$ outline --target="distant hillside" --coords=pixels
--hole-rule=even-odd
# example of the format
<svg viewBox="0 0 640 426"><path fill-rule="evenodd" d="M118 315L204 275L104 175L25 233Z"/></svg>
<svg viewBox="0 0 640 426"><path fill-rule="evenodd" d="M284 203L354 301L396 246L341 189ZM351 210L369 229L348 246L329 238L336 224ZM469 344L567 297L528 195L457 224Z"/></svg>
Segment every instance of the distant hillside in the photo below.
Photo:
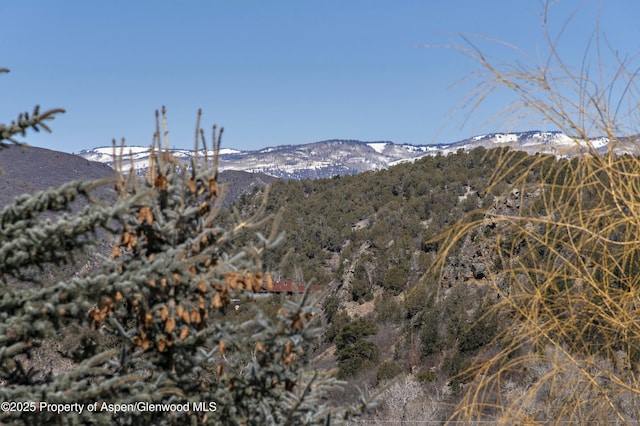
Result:
<svg viewBox="0 0 640 426"><path fill-rule="evenodd" d="M376 386L376 377L414 372L432 387L449 392L454 377L490 350L488 344L500 329L503 319L483 316L495 301L495 295L487 291L488 268L493 259L486 257L484 247L472 241L453 250L442 275L435 275L432 267L440 248L435 238L451 225L473 217L483 217L489 209L516 210L520 204L519 191L514 195L509 183L540 157L501 148L489 150L480 147L467 152L462 151L443 155L426 156L414 162L395 165L387 169L328 179L282 180L273 185L267 207L272 212L284 209L280 228L285 234L285 243L270 254L266 265L279 278L313 283L324 289L321 302L325 313L326 342L314 355L314 363L338 367L340 376L362 386ZM238 203L238 210L248 215L257 208L260 194L242 196ZM506 247L512 242L487 222L485 238L504 238ZM498 182L489 183L499 164L511 171ZM551 168L566 165L570 160L548 156L547 166ZM540 178L540 173L526 173L533 184Z"/></svg>
<svg viewBox="0 0 640 426"><path fill-rule="evenodd" d="M31 194L77 180L91 181L114 177L114 170L107 164L88 160L80 156L52 150L34 147L12 145L0 150L0 210L12 202L18 196L26 193ZM47 285L62 279L67 279L80 271L88 271L99 262L99 255L108 256L112 248L111 242L99 233L99 242L95 250L80 257L72 264L56 266L47 266L42 270L32 270L32 279ZM219 178L220 184L229 184L223 205L228 206L244 193L273 182L278 179L270 176L239 171L227 171L221 173ZM112 185L106 185L95 190L92 195L102 201L109 203L115 199L116 195ZM83 207L84 200L77 200L74 204L74 210ZM6 277L10 285L16 285L15 280ZM49 218L53 214L44 214Z"/></svg>
<svg viewBox="0 0 640 426"><path fill-rule="evenodd" d="M266 148L255 151L242 151L231 149L222 149L219 162L220 171L237 170L255 173L263 173L277 178L296 179L331 177L337 175L354 174L370 170L383 169L396 162L418 158L437 148L429 146L398 145L391 142L365 142L350 140L331 140L301 145L286 145ZM78 154L88 159L112 164L112 147L102 147L82 151ZM148 148L140 147L126 147L125 152L129 149L134 160L136 170L143 171L148 167ZM189 150L173 149L170 153L188 163L195 152ZM200 152L200 156L205 154Z"/></svg>
<svg viewBox="0 0 640 426"><path fill-rule="evenodd" d="M110 165L102 162L91 161L81 156L35 147L11 145L5 149L0 150L0 208L10 203L16 196L26 193L31 193L60 185L73 180L95 180L114 177L114 172ZM260 187L275 182L276 178L264 174L233 170L221 172L219 179L221 184L229 184L225 202L227 206L245 192L250 191L256 186ZM98 198L106 200L116 195L110 188L102 188L97 192Z"/></svg>
<svg viewBox="0 0 640 426"><path fill-rule="evenodd" d="M0 150L0 209L12 203L15 197L26 193L31 194L67 183L74 180L97 180L114 177L114 170L104 164L87 160L79 156L36 147L10 145L6 148ZM56 266L48 264L41 269L34 268L25 272L33 284L49 285L59 281L68 279L81 271L88 271L93 268L101 255L108 255L111 249L110 242L99 232L97 245L92 251L79 256L71 263ZM115 199L116 195L112 185L97 188L92 194L97 199L109 203ZM3 277L10 286L16 287L24 285L25 280L16 280L11 277ZM73 205L73 209L80 209L86 201L79 199ZM45 213L44 217L53 217L53 214Z"/></svg>
<svg viewBox="0 0 640 426"><path fill-rule="evenodd" d="M447 146L445 152L454 152L458 149L470 150L479 147L489 148L507 147L530 154L550 154L560 157L572 157L579 153L584 152L589 144L599 153L605 153L610 147L611 141L605 137L599 137L586 141L581 140L578 145L577 141L561 132L555 131L543 131L534 130L530 131L505 133L494 133L475 136ZM632 153L640 152L634 140L624 139L615 142L614 150L617 154Z"/></svg>
<svg viewBox="0 0 640 426"><path fill-rule="evenodd" d="M277 178L260 173L253 173L235 170L224 170L219 175L219 181L222 185L226 185L227 189L224 200L224 206L228 206L235 202L239 197L246 193L250 192L255 188L260 188L272 184L278 180Z"/></svg>
<svg viewBox="0 0 640 426"><path fill-rule="evenodd" d="M366 171L384 169L401 162L414 161L419 158L430 155L453 153L460 149L469 151L477 147L491 148L507 147L532 154L538 153L551 154L560 157L570 157L584 150L589 144L599 152L606 152L611 143L607 138L600 137L577 144L575 140L560 132L547 132L534 130L530 131L480 135L450 144L430 145L418 145L398 144L388 141L366 142L354 140L330 140L306 144L273 146L254 151L242 151L231 149L222 149L220 157L220 170L238 170L269 175L274 177L288 179L327 178L339 175L357 174ZM111 164L112 159L112 147L103 147L80 151L80 155L90 160ZM125 151L130 150L137 170L143 172L148 166L148 147L127 147ZM619 154L640 152L634 140L625 139L615 142L614 151ZM188 163L190 158L194 155L193 151L173 148L172 154Z"/></svg>
<svg viewBox="0 0 640 426"><path fill-rule="evenodd" d="M115 172L109 166L98 162L90 161L80 156L52 150L34 147L11 145L4 149L0 149L0 207L9 204L16 196L26 193L32 193L51 187L55 187L73 180L95 180L113 177ZM109 197L107 189L99 192L101 197ZM113 192L110 196L115 196Z"/></svg>

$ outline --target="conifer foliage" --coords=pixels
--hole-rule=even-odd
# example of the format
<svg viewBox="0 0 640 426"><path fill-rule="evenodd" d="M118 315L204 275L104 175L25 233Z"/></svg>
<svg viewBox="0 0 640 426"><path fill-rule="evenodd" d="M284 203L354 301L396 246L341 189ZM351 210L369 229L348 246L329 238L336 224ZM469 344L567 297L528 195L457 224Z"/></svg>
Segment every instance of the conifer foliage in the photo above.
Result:
<svg viewBox="0 0 640 426"><path fill-rule="evenodd" d="M33 195L20 197L0 212L0 274L21 278L26 268L66 262L82 251L93 250L96 233L105 233L113 239L113 250L91 273L51 285L18 290L2 280L0 312L0 401L36 402L34 409L0 413L0 421L29 424L320 424L347 417L361 407L335 408L325 406L325 393L338 384L329 373L305 366L304 350L318 338L320 330L314 325L315 306L307 297L286 301L275 318L266 316L257 308L248 322L231 321L227 311L232 298L243 292L254 292L271 283L268 271L263 268L262 256L282 239L275 229L276 216L266 216L261 208L250 219L238 219L233 227L221 227L216 220L224 190L217 183L217 155L222 131L213 130L213 157L205 152L185 167L160 146L163 138L168 147L164 107L161 115L156 112L156 128L149 175L125 174L121 149L114 180L98 182L74 182ZM72 326L108 336L115 344L105 346L86 344L77 354L73 370L53 373L29 360L35 348L47 339L58 337ZM90 197L92 188L114 184L119 198L109 206ZM81 404L85 410L58 414L43 408L38 401L50 404ZM173 403L189 409L169 411L138 410L137 403ZM271 219L274 230L266 237L258 233L247 243L245 234ZM84 198L87 206L78 212L70 210L72 201ZM195 140L205 141L199 114ZM34 114L32 126L54 115ZM237 242L239 234L244 234L242 245ZM49 212L59 212L53 220Z"/></svg>
<svg viewBox="0 0 640 426"><path fill-rule="evenodd" d="M30 116L28 112L21 113L16 121L12 121L10 125L0 124L0 149L6 145L5 140L14 143L19 143L14 137L18 134L25 137L26 130L30 128L38 132L42 128L49 132L51 131L46 122L46 121L54 119L56 114L64 113L66 111L62 109L52 109L40 114L40 107L36 105L32 114ZM5 68L0 68L0 74L7 73L10 71Z"/></svg>

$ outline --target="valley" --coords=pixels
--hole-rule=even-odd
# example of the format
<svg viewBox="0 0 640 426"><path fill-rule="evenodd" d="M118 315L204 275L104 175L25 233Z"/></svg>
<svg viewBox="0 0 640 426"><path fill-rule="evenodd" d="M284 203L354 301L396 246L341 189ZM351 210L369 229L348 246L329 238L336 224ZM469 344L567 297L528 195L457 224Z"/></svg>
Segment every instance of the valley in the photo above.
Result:
<svg viewBox="0 0 640 426"><path fill-rule="evenodd" d="M305 357L312 366L337 369L337 377L346 381L346 388L331 395L335 403L351 399L357 387L382 392L384 402L367 418L374 423L398 418L443 422L455 415L457 404L485 404L467 400L472 389L487 385L481 380L509 359L525 360L509 373L497 397L505 404L542 379L536 375L552 371L552 364L528 362L531 353L554 351L554 337L541 342L526 331L531 319L547 311L525 311L516 303L543 274L545 265L564 262L574 266L595 256L593 240L565 245L567 237L545 220L551 216L559 224L572 215L571 206L584 207L590 214L615 205L613 199L600 197L597 189L581 179L581 167L591 168L604 157L565 157L554 146L553 154L532 154L503 147L487 149L483 146L423 154L383 164L377 169L333 175L327 178L276 178L272 175L225 169L220 175L220 184L228 188L229 197L217 219L224 229L259 212L278 218L278 228L285 240L267 253L262 267L277 281L313 286L312 296L321 315L313 320L323 331L321 340ZM19 175L21 158L45 176L77 177L85 180L110 174L104 164L70 156L12 147L2 153L13 155L0 179L8 187L38 189L39 174ZM604 341L610 352L598 354L597 363L614 362L620 350L636 356L636 340L611 342L580 315L576 331ZM109 256L111 242L103 242L103 251L40 277L44 288L81 270L86 274L99 264L101 256ZM246 320L254 304L274 316L281 301L302 296L294 294L236 300L237 310L229 315L234 322ZM547 301L553 305L582 290L573 281L559 285L555 276L553 286L545 290L557 295ZM250 246L256 235L269 235L271 224L238 234L236 244ZM365 146L377 153L393 151L386 144L376 145L353 142L346 154L333 153L346 159ZM615 273L621 278L611 284L620 287L629 271L635 271L637 259L633 257ZM638 158L624 154L614 163L623 171ZM557 253L539 248L539 241L555 237ZM540 419L557 413L563 406L551 404L538 413ZM607 225L600 218L597 226L619 236L622 231L618 224ZM619 404L633 403L634 398L622 395ZM522 340L513 341L514 330L522 330ZM66 362L63 358L53 357L52 366ZM535 396L535 404L546 404L541 396ZM273 161L286 164L286 155ZM593 303L586 292L584 303ZM80 162L69 169L70 160ZM395 400L404 394L402 405ZM610 297L627 297L614 292Z"/></svg>

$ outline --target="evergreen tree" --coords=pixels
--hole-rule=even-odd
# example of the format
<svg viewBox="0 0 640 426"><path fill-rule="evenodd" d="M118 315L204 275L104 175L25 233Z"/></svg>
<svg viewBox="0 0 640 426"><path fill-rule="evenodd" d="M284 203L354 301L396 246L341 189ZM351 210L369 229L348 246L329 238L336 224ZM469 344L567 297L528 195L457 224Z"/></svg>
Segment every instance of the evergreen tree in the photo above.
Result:
<svg viewBox="0 0 640 426"><path fill-rule="evenodd" d="M3 405L0 422L22 424L324 424L349 417L367 404L340 409L327 406L326 393L338 383L329 372L308 367L304 354L320 335L314 304L308 297L287 301L272 319L256 308L251 320L243 323L232 322L228 314L231 299L272 284L270 275L263 265L262 256L283 238L276 232L277 218L259 209L250 219L238 219L233 227L220 227L217 218L224 190L217 185L217 157L221 133L213 129L213 158L205 153L186 167L169 154L164 109L161 117L156 111L156 130L148 176L124 172L122 149L116 156L115 179L101 182L73 182L32 195L23 195L0 212L0 383L0 401L29 403L19 411ZM96 246L97 233L104 233L114 241L112 252L92 272L40 288L20 289L7 285L6 276L24 280L26 268L61 264ZM53 373L29 360L40 344L73 329L92 329L116 343L107 347L84 340L80 351L75 351L73 370ZM17 143L13 136L28 129L48 128L43 122L63 110L52 110L40 115L37 107L32 115L25 114L9 126L0 126L0 138ZM101 185L114 185L119 198L109 206L99 202L90 193ZM266 237L258 233L249 241L239 238L267 221L272 223L272 232ZM79 404L69 413L55 413L53 404ZM167 409L151 410L149 403L183 404ZM87 202L79 212L69 208L76 198ZM196 142L205 140L198 115Z"/></svg>

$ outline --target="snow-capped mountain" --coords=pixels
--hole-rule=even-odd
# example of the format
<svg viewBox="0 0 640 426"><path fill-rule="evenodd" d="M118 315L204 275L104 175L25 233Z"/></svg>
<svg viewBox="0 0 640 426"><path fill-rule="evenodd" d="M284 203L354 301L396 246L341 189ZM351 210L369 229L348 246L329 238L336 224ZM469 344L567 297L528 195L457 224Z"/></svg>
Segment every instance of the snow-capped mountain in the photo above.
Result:
<svg viewBox="0 0 640 426"><path fill-rule="evenodd" d="M588 141L574 139L561 132L556 131L552 132L532 131L527 132L509 133L495 133L484 135L480 135L452 144L447 147L447 151L461 149L470 150L479 146L490 148L504 146L508 146L520 151L524 151L533 154L537 153L552 154L561 157L570 157L582 152L587 152L589 146L600 153L606 152L609 147L610 142L608 138L603 137L591 139ZM629 151L625 148L632 148L631 144L626 143L615 149L617 153L624 153Z"/></svg>
<svg viewBox="0 0 640 426"><path fill-rule="evenodd" d="M610 146L609 140L605 138L592 139L588 141L577 141L560 132L527 131L516 133L495 133L477 136L451 144L433 145L418 145L396 144L388 141L366 142L351 140L331 140L299 145L285 145L266 148L254 151L242 151L231 149L220 149L219 170L237 170L262 173L279 178L295 179L331 177L336 175L353 174L371 170L383 169L395 164L406 161L413 161L426 155L447 154L461 149L468 150L481 146L488 148L507 146L533 154L537 152L568 157L585 150L589 145L600 152L605 152ZM125 159L133 158L134 168L139 172L144 172L148 166L149 147L125 147ZM78 154L89 160L112 164L113 147L102 147L82 151ZM618 153L638 153L636 144L627 140L619 143L614 150ZM187 164L195 152L182 149L171 149L172 156L183 159ZM200 151L198 155L203 156L204 152Z"/></svg>
<svg viewBox="0 0 640 426"><path fill-rule="evenodd" d="M255 151L242 151L230 149L220 149L219 170L239 170L257 173L262 173L279 178L296 179L331 177L337 175L353 174L366 171L386 168L397 162L417 159L431 153L435 154L442 147L434 146L425 146L401 145L390 142L364 142L349 140L332 140L300 145L286 145L270 147ZM137 147L124 147L125 161L133 160L136 171L143 172L148 166L149 148ZM101 147L82 151L78 154L89 160L112 164L113 147ZM171 149L172 155L188 163L195 152L179 149ZM201 151L198 155L202 156L205 154ZM210 150L208 156L213 154Z"/></svg>

